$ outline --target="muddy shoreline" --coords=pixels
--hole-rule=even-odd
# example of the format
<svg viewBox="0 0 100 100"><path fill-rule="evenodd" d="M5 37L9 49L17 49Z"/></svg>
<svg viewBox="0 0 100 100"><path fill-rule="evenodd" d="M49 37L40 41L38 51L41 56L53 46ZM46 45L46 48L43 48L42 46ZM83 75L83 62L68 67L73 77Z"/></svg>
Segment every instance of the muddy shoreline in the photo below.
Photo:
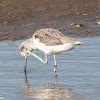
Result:
<svg viewBox="0 0 100 100"><path fill-rule="evenodd" d="M1 0L0 3L0 41L7 40L17 40L27 38L33 37L32 36L36 30L43 28L48 28L48 27L57 29L66 35L75 35L83 37L87 37L100 36L100 25L97 23L100 22L100 1L98 0L75 0L72 1L68 0L26 0ZM76 26L78 25L79 27Z"/></svg>

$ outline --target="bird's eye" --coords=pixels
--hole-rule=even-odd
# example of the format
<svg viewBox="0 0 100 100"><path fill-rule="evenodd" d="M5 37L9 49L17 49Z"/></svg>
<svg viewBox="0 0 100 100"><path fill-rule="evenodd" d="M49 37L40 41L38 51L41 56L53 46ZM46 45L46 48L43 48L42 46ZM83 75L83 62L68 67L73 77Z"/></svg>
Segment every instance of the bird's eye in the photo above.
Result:
<svg viewBox="0 0 100 100"><path fill-rule="evenodd" d="M34 34L35 39L39 37L35 34L35 36Z"/></svg>
<svg viewBox="0 0 100 100"><path fill-rule="evenodd" d="M25 48L23 47L25 46L21 47L21 51Z"/></svg>

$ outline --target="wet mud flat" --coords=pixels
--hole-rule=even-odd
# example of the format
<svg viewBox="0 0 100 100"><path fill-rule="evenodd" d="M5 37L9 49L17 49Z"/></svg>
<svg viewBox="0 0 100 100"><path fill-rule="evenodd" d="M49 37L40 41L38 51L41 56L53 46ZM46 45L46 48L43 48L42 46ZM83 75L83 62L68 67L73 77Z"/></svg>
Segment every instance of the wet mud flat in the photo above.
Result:
<svg viewBox="0 0 100 100"><path fill-rule="evenodd" d="M43 28L53 28L57 29L66 35L77 35L83 37L100 36L100 25L97 23L100 22L100 1L98 0L57 0L20 0L22 1L16 0L0 0L0 41L7 40L17 40L27 38L33 37L32 36L36 30ZM83 27L76 27L76 24L78 24L82 26Z"/></svg>
<svg viewBox="0 0 100 100"><path fill-rule="evenodd" d="M53 59L53 55L49 55L49 57L48 64L43 64L35 58L33 57L29 57L28 60L27 71L28 72L24 73L24 59L20 54L18 50L18 45L24 40L14 41L6 41L0 42L0 48L1 46L0 53L0 99L5 100L52 100L52 98L55 98L55 100L68 100L66 99L73 100L99 100L100 98L100 45L100 37L82 38L77 37L79 38L78 39L82 40L83 44L79 46L77 46L72 50L68 52L63 53L59 55L57 55L57 65L58 63L57 70L57 71L54 75L53 70L54 64ZM44 54L39 51L34 52L41 57L44 58ZM56 76L55 74L57 74L57 78Z"/></svg>

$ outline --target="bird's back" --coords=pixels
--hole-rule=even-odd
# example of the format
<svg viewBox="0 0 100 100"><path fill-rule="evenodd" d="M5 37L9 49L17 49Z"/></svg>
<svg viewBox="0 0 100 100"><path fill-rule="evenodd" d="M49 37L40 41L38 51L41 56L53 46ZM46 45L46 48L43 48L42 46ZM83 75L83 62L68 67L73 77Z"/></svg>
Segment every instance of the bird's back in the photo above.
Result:
<svg viewBox="0 0 100 100"><path fill-rule="evenodd" d="M64 36L62 33L57 30L56 30L52 28L47 28L45 29L41 29L37 31L36 31L34 35L35 35L35 39L42 43L43 43L48 46L61 45L65 44L63 43L67 43L70 44L68 43L76 45L78 44L81 44L81 41L80 40L76 40L76 39Z"/></svg>
<svg viewBox="0 0 100 100"><path fill-rule="evenodd" d="M64 36L62 33L55 29L51 28L47 28L45 29L41 29L35 32L35 33L37 36L41 36L45 37L48 36L60 38L60 37Z"/></svg>

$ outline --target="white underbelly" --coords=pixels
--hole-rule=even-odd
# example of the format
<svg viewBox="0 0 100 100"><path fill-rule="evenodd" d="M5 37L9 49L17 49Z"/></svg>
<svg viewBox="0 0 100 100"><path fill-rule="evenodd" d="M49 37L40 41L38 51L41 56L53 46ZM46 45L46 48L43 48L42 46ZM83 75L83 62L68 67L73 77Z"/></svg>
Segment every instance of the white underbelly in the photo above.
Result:
<svg viewBox="0 0 100 100"><path fill-rule="evenodd" d="M49 53L52 54L57 54L71 50L74 46L68 44L66 45L59 45L50 47L49 51L48 49L48 55Z"/></svg>
<svg viewBox="0 0 100 100"><path fill-rule="evenodd" d="M35 44L38 49L46 53L47 54L57 54L71 50L74 46L75 45L69 44L60 45L52 46L46 46L45 44L35 41Z"/></svg>

